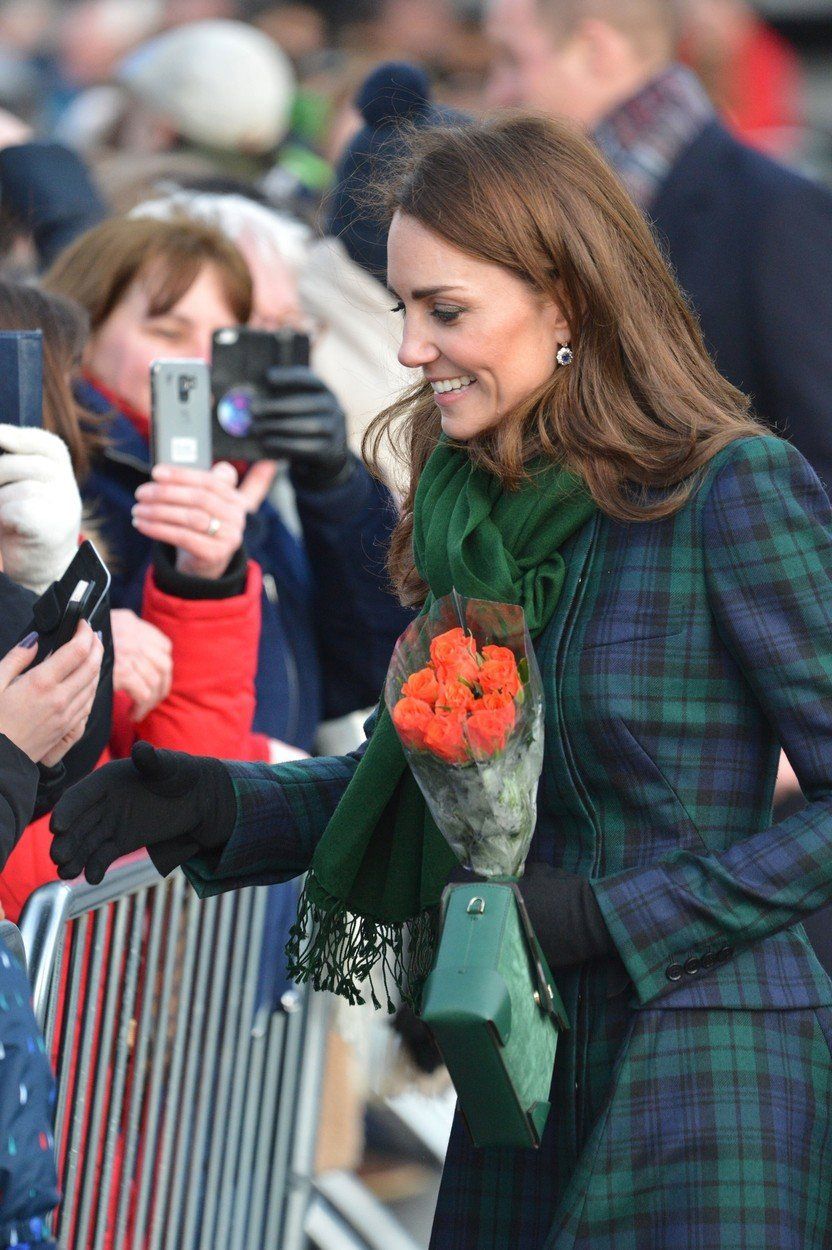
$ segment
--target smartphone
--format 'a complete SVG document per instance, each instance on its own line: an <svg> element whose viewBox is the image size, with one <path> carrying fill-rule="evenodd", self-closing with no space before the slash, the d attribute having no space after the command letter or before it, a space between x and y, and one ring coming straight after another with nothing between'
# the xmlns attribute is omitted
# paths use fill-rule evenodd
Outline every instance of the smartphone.
<svg viewBox="0 0 832 1250"><path fill-rule="evenodd" d="M51 651L54 652L74 637L78 625L81 620L87 619L87 615L91 609L95 591L93 583L89 580L79 579L76 584L65 607L51 646Z"/></svg>
<svg viewBox="0 0 832 1250"><path fill-rule="evenodd" d="M43 354L42 345L42 331L0 331L0 422L17 426L40 427L42 423Z"/></svg>
<svg viewBox="0 0 832 1250"><path fill-rule="evenodd" d="M216 331L213 336L211 377L213 446L216 457L251 462L262 459L263 453L252 434L251 401L268 394L267 373L271 368L310 364L310 341L309 336L292 330L278 331L263 331L240 326Z"/></svg>
<svg viewBox="0 0 832 1250"><path fill-rule="evenodd" d="M152 362L150 369L151 391L151 455L153 463L209 470L213 462L211 428L211 397L209 368L204 361L193 359L166 359Z"/></svg>
<svg viewBox="0 0 832 1250"><path fill-rule="evenodd" d="M37 653L32 668L74 637L79 621L85 618L92 628L104 630L108 628L110 573L93 544L87 540L80 545L74 558L60 579L52 584L34 604L32 620L20 636L19 641L33 630L39 633Z"/></svg>

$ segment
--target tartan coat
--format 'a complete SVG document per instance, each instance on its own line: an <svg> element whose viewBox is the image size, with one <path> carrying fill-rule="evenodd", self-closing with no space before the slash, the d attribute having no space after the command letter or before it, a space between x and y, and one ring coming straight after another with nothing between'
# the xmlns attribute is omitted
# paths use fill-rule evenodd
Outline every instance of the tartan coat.
<svg viewBox="0 0 832 1250"><path fill-rule="evenodd" d="M737 440L714 457L687 504L672 518L627 525L597 513L564 549L569 575L554 616L536 644L546 693L546 750L531 857L589 877L620 957L560 972L556 979L572 1025L559 1041L548 1124L539 1149L475 1149L458 1118L452 1131L431 1241L434 1250L814 1250L832 1245L832 984L808 944L799 919L832 899L832 508L815 474L796 449L766 434ZM230 764L240 809L234 836L223 851L186 867L200 893L285 878L308 867L314 845L355 767L356 756L277 766ZM805 809L772 827L771 803L781 743L809 800Z"/></svg>

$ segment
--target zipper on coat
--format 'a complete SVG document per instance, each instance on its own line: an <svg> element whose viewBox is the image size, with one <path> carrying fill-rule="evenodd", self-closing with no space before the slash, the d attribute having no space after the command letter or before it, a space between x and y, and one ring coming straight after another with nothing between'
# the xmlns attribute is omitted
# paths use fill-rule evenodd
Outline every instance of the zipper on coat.
<svg viewBox="0 0 832 1250"><path fill-rule="evenodd" d="M598 521L597 515L592 520L593 529L576 586L576 591L566 620L555 660L555 671L557 678L557 701L559 725L569 777L595 835L592 876L597 875L601 856L601 842L600 831L593 806L579 772L567 726L562 697L562 663L571 640L576 620L584 599L586 590L586 573L597 545ZM582 966L579 972L574 1028L576 1077L585 1064L588 1030L588 1007L586 1002L588 977L586 967ZM585 1110L583 1090L575 1079L575 1104L576 1148L581 1149L584 1128Z"/></svg>
<svg viewBox="0 0 832 1250"><path fill-rule="evenodd" d="M284 655L289 697L288 704L289 713L287 719L286 740L291 746L297 734L299 714L299 678L296 661L292 651L290 642L284 631L285 644ZM263 588L269 602L273 607L278 608L280 599L275 580L272 574L263 572Z"/></svg>

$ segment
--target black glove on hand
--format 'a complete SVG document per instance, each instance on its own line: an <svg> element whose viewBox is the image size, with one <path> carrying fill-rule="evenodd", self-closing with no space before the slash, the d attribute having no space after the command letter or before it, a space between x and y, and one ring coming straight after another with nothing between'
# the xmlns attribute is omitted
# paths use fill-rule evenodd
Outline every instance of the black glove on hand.
<svg viewBox="0 0 832 1250"><path fill-rule="evenodd" d="M54 838L50 853L63 879L75 879L83 870L91 885L100 882L109 866L117 859L144 846L162 876L200 852L223 846L231 836L236 820L236 800L230 775L221 761L176 751L156 749L142 740L133 746L131 759L106 764L69 789L56 805L50 824Z"/></svg>
<svg viewBox="0 0 832 1250"><path fill-rule="evenodd" d="M576 965L616 954L616 950L589 882L586 878L565 872L543 863L527 863L524 875L518 882L533 928L550 968L554 969Z"/></svg>
<svg viewBox="0 0 832 1250"><path fill-rule="evenodd" d="M340 484L352 472L353 462L348 452L345 416L336 398L321 380L306 366L279 366L268 370L269 396L252 401L252 432L267 459L289 459L294 477L301 488L316 490Z"/></svg>
<svg viewBox="0 0 832 1250"><path fill-rule="evenodd" d="M406 1052L417 1069L430 1076L443 1062L431 1029L404 1003L397 1010L392 1021L392 1028L398 1035Z"/></svg>

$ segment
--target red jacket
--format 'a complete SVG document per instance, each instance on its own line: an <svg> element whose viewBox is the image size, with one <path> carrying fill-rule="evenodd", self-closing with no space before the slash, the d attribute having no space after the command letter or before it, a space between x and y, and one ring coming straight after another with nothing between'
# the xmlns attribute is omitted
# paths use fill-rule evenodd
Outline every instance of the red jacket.
<svg viewBox="0 0 832 1250"><path fill-rule="evenodd" d="M145 583L141 617L161 629L173 643L173 683L169 695L138 725L130 719L130 701L124 693L115 694L110 744L98 764L127 756L134 741L141 737L156 746L230 759L266 761L269 757L267 737L251 732L255 703L254 677L256 672L261 616L261 575L259 564L248 562L245 593L225 599L186 600L161 592L149 570ZM58 877L49 853L51 839L48 814L29 825L0 874L0 903L7 917L16 923L26 900L37 887Z"/></svg>

